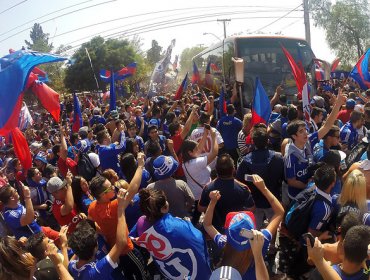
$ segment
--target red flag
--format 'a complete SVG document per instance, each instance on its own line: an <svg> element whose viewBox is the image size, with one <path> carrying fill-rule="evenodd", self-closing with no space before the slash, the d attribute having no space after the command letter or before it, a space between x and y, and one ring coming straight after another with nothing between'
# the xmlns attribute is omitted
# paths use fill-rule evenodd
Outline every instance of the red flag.
<svg viewBox="0 0 370 280"><path fill-rule="evenodd" d="M336 58L332 63L331 66L331 72L334 72L338 66L340 62L340 58Z"/></svg>
<svg viewBox="0 0 370 280"><path fill-rule="evenodd" d="M52 116L56 122L59 122L60 118L60 109L59 94L52 89L44 83L36 82L32 87L33 92L34 92L40 101L43 106Z"/></svg>
<svg viewBox="0 0 370 280"><path fill-rule="evenodd" d="M310 111L309 102L308 89L308 85L303 67L301 63L297 64L294 59L288 51L282 46L282 49L291 67L292 71L292 73L296 82L296 85L299 93L302 97L303 107L304 114L306 123L309 124L310 120Z"/></svg>
<svg viewBox="0 0 370 280"><path fill-rule="evenodd" d="M22 166L25 170L28 170L32 165L32 160L28 144L26 139L23 134L20 130L19 128L14 128L11 132L12 139L14 147L14 151Z"/></svg>

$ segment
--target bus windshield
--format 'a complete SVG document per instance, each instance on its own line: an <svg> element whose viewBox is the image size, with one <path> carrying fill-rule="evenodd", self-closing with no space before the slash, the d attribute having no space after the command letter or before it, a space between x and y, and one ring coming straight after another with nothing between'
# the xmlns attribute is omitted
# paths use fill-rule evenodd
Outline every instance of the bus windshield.
<svg viewBox="0 0 370 280"><path fill-rule="evenodd" d="M285 93L293 97L297 92L294 79L291 72L291 69L281 47L284 46L294 58L296 62L301 62L304 68L307 72L314 57L312 50L306 41L298 39L267 37L255 38L235 38L236 55L244 59L244 63L245 67L244 72L244 82L245 86L244 89L248 91L252 89L256 77L259 77L264 88L269 96L273 95L277 86L282 83L285 88ZM245 92L247 101L250 101L250 93Z"/></svg>
<svg viewBox="0 0 370 280"><path fill-rule="evenodd" d="M278 36L250 36L246 37L236 36L234 37L229 37L215 45L211 46L200 53L193 58L194 63L198 66L200 71L204 72L208 64L214 65L211 71L215 86L211 89L219 93L223 80L226 84L233 85L235 81L235 67L232 58L235 57L243 58L244 62L244 82L242 86L243 106L248 106L252 100L253 96L256 77L259 77L264 88L270 98L274 93L278 85L283 84L288 103L296 101L297 88L292 73L291 68L282 50L282 46L287 49L297 63L301 63L304 68L305 72L310 74L314 55L309 45L305 40Z"/></svg>

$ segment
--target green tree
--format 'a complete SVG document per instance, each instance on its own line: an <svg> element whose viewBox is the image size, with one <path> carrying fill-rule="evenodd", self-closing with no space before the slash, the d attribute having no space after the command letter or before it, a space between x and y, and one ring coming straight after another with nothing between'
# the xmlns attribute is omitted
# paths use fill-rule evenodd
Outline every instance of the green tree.
<svg viewBox="0 0 370 280"><path fill-rule="evenodd" d="M180 76L186 75L184 74L187 72L192 73L192 58L199 53L205 49L207 48L205 47L190 47L192 48L187 48L183 50L180 56ZM198 61L196 62L198 66L203 62L200 61Z"/></svg>
<svg viewBox="0 0 370 280"><path fill-rule="evenodd" d="M361 55L365 52L366 48L370 46L370 20L369 5L367 0L337 0L334 5L328 0L311 0L310 5L310 10L316 25L324 29L326 34L326 39L330 47L341 60L345 64L352 64L358 60Z"/></svg>
<svg viewBox="0 0 370 280"><path fill-rule="evenodd" d="M53 45L49 43L49 35L48 33L44 33L42 28L40 24L39 23L35 23L30 32L30 36L31 42L27 40L25 40L28 49L41 52L48 53L53 49Z"/></svg>
<svg viewBox="0 0 370 280"><path fill-rule="evenodd" d="M133 79L139 79L147 74L147 69L142 56L136 52L127 40L109 39L105 41L102 37L98 36L88 42L83 44L74 54L72 57L73 64L67 67L65 80L66 87L71 90L97 90L97 86L94 78L94 74L94 72L98 80L100 90L105 90L107 84L102 81L99 77L99 73L102 68L108 70L112 69L115 71L119 70L130 63L136 61L138 64L136 73ZM93 68L93 74L86 51L86 48L90 55Z"/></svg>
<svg viewBox="0 0 370 280"><path fill-rule="evenodd" d="M152 46L147 52L147 60L150 65L153 66L161 59L161 52L163 48L160 46L156 40L152 40Z"/></svg>

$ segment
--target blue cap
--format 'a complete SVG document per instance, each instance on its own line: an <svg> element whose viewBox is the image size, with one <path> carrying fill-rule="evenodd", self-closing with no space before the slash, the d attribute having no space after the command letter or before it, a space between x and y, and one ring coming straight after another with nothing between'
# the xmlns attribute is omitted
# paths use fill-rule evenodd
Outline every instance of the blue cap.
<svg viewBox="0 0 370 280"><path fill-rule="evenodd" d="M161 155L154 160L153 164L154 170L154 174L155 178L159 180L167 178L171 176L177 169L179 165L179 163L171 156L165 156Z"/></svg>
<svg viewBox="0 0 370 280"><path fill-rule="evenodd" d="M355 100L353 99L347 99L346 104L346 108L349 109L354 109L354 108L356 104Z"/></svg>
<svg viewBox="0 0 370 280"><path fill-rule="evenodd" d="M242 251L250 248L249 239L245 237L240 234L242 229L250 230L255 228L254 216L252 212L245 211L243 212L231 212L227 214L226 219L225 225L227 238L227 242L237 251Z"/></svg>
<svg viewBox="0 0 370 280"><path fill-rule="evenodd" d="M90 142L89 144L87 140L81 140L77 143L76 147L79 151L83 153L87 153L90 149Z"/></svg>

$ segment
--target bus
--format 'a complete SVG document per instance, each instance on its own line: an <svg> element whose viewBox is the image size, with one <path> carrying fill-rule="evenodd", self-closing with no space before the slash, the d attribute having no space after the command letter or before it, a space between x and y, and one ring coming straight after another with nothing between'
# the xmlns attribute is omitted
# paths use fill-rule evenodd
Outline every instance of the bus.
<svg viewBox="0 0 370 280"><path fill-rule="evenodd" d="M227 87L235 83L235 72L234 63L232 57L242 58L244 61L244 82L242 86L242 94L244 107L249 107L253 97L255 82L255 78L259 77L264 88L268 96L272 97L278 85L283 85L284 87L288 102L292 102L296 101L297 90L290 66L280 46L284 46L294 58L296 62L300 61L308 75L311 75L312 64L315 57L311 48L307 42L302 39L279 36L231 36L216 44L204 50L193 58L193 62L197 65L200 72L204 72L209 62L212 66L212 75L218 91L224 81Z"/></svg>

